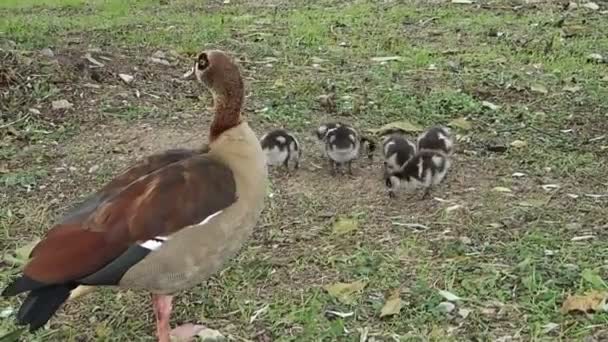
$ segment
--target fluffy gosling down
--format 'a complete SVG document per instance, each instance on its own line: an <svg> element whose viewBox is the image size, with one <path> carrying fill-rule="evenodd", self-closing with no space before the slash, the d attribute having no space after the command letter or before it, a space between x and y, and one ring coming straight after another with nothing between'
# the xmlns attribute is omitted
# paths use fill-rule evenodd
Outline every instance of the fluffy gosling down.
<svg viewBox="0 0 608 342"><path fill-rule="evenodd" d="M290 169L290 164L293 165L294 170L298 169L301 156L301 147L296 137L292 134L283 129L275 129L262 136L260 142L267 159L267 165L272 166L283 165L288 172Z"/></svg>
<svg viewBox="0 0 608 342"><path fill-rule="evenodd" d="M398 163L396 163L399 168L396 171L387 169L385 176L386 185L389 189L389 196L392 198L396 197L395 193L398 188L403 188L407 191L414 191L421 188L424 189L423 199L428 197L433 186L437 185L443 181L451 165L450 157L453 152L453 142L448 129L440 126L434 126L419 136L417 140L417 146L415 154L400 167Z"/></svg>
<svg viewBox="0 0 608 342"><path fill-rule="evenodd" d="M352 162L359 157L362 144L366 148L368 157L371 161L375 147L375 143L368 138L359 136L359 134L352 126L337 122L332 122L320 126L317 130L317 137L324 142L324 150L330 164L330 170L333 175L345 165L348 167L348 173L352 176Z"/></svg>

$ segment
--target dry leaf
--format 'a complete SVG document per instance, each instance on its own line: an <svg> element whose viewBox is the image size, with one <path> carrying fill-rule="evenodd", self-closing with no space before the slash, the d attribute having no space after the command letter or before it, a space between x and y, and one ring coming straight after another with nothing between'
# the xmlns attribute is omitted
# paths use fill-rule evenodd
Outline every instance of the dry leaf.
<svg viewBox="0 0 608 342"><path fill-rule="evenodd" d="M122 73L118 75L121 79L122 80L126 83L131 83L133 81L134 77L134 76L127 74L122 74Z"/></svg>
<svg viewBox="0 0 608 342"><path fill-rule="evenodd" d="M512 192L512 190L508 188L504 187L497 186L492 189L492 191L499 192L508 193Z"/></svg>
<svg viewBox="0 0 608 342"><path fill-rule="evenodd" d="M357 220L353 219L340 218L334 223L333 228L333 230L335 234L341 235L358 229L358 224Z"/></svg>
<svg viewBox="0 0 608 342"><path fill-rule="evenodd" d="M579 86L566 86L562 88L564 89L563 90L567 92L574 93L575 93L581 90L582 88Z"/></svg>
<svg viewBox="0 0 608 342"><path fill-rule="evenodd" d="M444 290L438 290L439 294L447 300L451 302L460 300L462 299L458 296L448 291Z"/></svg>
<svg viewBox="0 0 608 342"><path fill-rule="evenodd" d="M358 292L364 289L367 283L359 280L351 283L337 283L324 286L324 288L329 294L337 299L341 302L345 304L351 304L354 302L353 295Z"/></svg>
<svg viewBox="0 0 608 342"><path fill-rule="evenodd" d="M405 120L402 121L394 122L386 124L381 127L377 129L371 129L367 130L371 133L381 135L385 133L396 130L400 130L406 132L420 132L424 129L417 125Z"/></svg>
<svg viewBox="0 0 608 342"><path fill-rule="evenodd" d="M64 109L68 109L74 106L73 105L73 104L68 101L64 99L61 100L53 101L52 102L52 109L57 110Z"/></svg>
<svg viewBox="0 0 608 342"><path fill-rule="evenodd" d="M437 310L443 313L448 313L452 312L455 308L455 306L453 303L449 302L442 302L437 306Z"/></svg>
<svg viewBox="0 0 608 342"><path fill-rule="evenodd" d="M608 292L591 291L584 295L579 295L569 296L563 303L560 311L565 314L570 312L577 311L585 312L596 311L594 312L608 311L608 307L606 301L608 298Z"/></svg>
<svg viewBox="0 0 608 342"><path fill-rule="evenodd" d="M525 141L519 140L515 140L509 144L511 145L509 146L516 148L522 148L527 146L527 142Z"/></svg>
<svg viewBox="0 0 608 342"><path fill-rule="evenodd" d="M466 131L466 130L470 130L472 127L472 123L464 118L457 118L448 123L449 126L456 127Z"/></svg>
<svg viewBox="0 0 608 342"><path fill-rule="evenodd" d="M377 62L383 62L399 60L403 59L399 56L388 56L384 57L375 57L371 58L372 61Z"/></svg>
<svg viewBox="0 0 608 342"><path fill-rule="evenodd" d="M598 10L600 9L599 5L593 2L589 2L582 5L582 6L588 9L593 10Z"/></svg>
<svg viewBox="0 0 608 342"><path fill-rule="evenodd" d="M488 108L492 110L497 110L501 107L500 106L495 104L488 101L482 101L481 105L484 107Z"/></svg>
<svg viewBox="0 0 608 342"><path fill-rule="evenodd" d="M547 94L548 92L547 88L543 85L539 84L535 84L530 86L530 90L533 92L539 93L542 94Z"/></svg>
<svg viewBox="0 0 608 342"><path fill-rule="evenodd" d="M386 317L384 316L394 315L399 313L402 306L402 302L399 295L399 290L397 289L398 290L394 290L390 297L387 300L381 310L380 317Z"/></svg>
<svg viewBox="0 0 608 342"><path fill-rule="evenodd" d="M452 3L457 4L472 4L476 2L473 0L451 0Z"/></svg>
<svg viewBox="0 0 608 342"><path fill-rule="evenodd" d="M37 238L32 241L14 250L14 256L10 255L4 255L4 261L12 264L16 266L20 266L25 264L28 260L31 252L36 245L41 239Z"/></svg>

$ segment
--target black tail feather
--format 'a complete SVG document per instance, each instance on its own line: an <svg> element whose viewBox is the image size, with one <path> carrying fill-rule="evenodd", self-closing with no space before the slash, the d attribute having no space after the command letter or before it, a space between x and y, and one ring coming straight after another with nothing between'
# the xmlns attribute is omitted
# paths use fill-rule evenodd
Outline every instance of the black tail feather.
<svg viewBox="0 0 608 342"><path fill-rule="evenodd" d="M58 285L53 285L31 291L20 308L17 317L17 325L29 325L32 332L42 327L68 298L71 291L77 286L69 284L62 284Z"/></svg>
<svg viewBox="0 0 608 342"><path fill-rule="evenodd" d="M4 289L1 295L4 297L8 297L15 296L23 292L25 292L43 288L50 285L35 280L25 275L23 275L14 281L8 286Z"/></svg>

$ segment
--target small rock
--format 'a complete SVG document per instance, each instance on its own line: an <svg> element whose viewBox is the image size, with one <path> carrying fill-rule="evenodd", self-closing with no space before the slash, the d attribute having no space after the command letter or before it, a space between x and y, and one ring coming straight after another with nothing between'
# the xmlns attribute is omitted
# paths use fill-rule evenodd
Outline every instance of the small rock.
<svg viewBox="0 0 608 342"><path fill-rule="evenodd" d="M455 308L455 306L453 303L449 302L442 302L437 306L437 310L443 313L448 313L452 312Z"/></svg>
<svg viewBox="0 0 608 342"><path fill-rule="evenodd" d="M567 7L568 10L573 10L577 8L578 8L578 4L575 2L569 2L568 6Z"/></svg>
<svg viewBox="0 0 608 342"><path fill-rule="evenodd" d="M599 5L593 2L589 2L584 4L581 6L591 10L599 10Z"/></svg>
<svg viewBox="0 0 608 342"><path fill-rule="evenodd" d="M52 103L52 109L57 110L73 108L73 104L68 101L64 99L60 100L54 101Z"/></svg>
<svg viewBox="0 0 608 342"><path fill-rule="evenodd" d="M49 48L43 48L40 52L40 54L46 57L53 58L54 56L54 52Z"/></svg>
<svg viewBox="0 0 608 342"><path fill-rule="evenodd" d="M97 165L93 165L90 169L89 167L88 173L91 174L92 174L99 170L99 165L95 164Z"/></svg>
<svg viewBox="0 0 608 342"><path fill-rule="evenodd" d="M72 166L68 168L70 172L74 172L77 171L77 168Z"/></svg>
<svg viewBox="0 0 608 342"><path fill-rule="evenodd" d="M119 74L119 77L127 84L132 82L134 78L132 75L124 74Z"/></svg>
<svg viewBox="0 0 608 342"><path fill-rule="evenodd" d="M512 174L512 177L521 178L521 177L525 177L526 175L525 173L517 172L516 172Z"/></svg>
<svg viewBox="0 0 608 342"><path fill-rule="evenodd" d="M40 115L41 113L38 109L34 108L29 108L28 111L32 114L36 115Z"/></svg>

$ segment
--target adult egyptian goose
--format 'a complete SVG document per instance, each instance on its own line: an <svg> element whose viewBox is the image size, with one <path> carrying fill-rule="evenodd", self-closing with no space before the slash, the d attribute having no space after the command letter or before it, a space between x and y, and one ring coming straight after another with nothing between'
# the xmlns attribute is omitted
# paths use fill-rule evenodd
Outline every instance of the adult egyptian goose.
<svg viewBox="0 0 608 342"><path fill-rule="evenodd" d="M267 177L266 160L257 138L241 114L244 97L244 88L238 65L224 52L212 50L200 53L186 78L195 78L209 89L213 96L215 115L210 127L209 144L200 150L173 150L151 156L128 169L63 217L33 250L22 274L4 290L3 296L14 296L23 292L29 292L17 315L18 325L29 325L31 332L44 325L78 285L113 286L151 291L156 321L158 341L170 342L169 321L173 294L199 284L221 268L224 263L236 254L250 236L264 206ZM183 338L191 338L202 326L187 325L174 331Z"/></svg>

